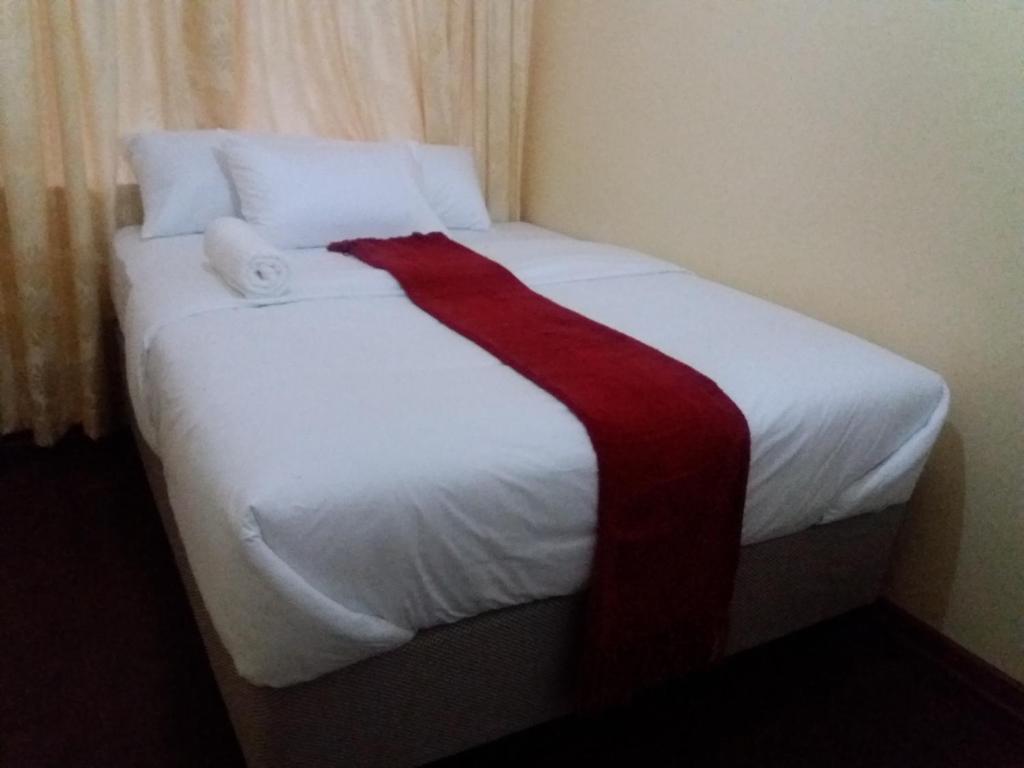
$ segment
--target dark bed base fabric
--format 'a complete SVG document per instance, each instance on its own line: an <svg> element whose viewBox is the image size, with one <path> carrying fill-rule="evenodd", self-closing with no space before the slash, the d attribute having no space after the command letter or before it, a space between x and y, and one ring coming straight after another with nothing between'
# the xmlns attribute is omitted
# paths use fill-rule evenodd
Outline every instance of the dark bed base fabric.
<svg viewBox="0 0 1024 768"><path fill-rule="evenodd" d="M571 712L573 656L582 626L583 604L581 595L537 601L424 631L405 646L303 684L280 688L257 687L240 678L211 624L192 576L169 504L159 459L138 439L147 473L216 677L250 768L345 766L418 766ZM746 649L876 600L903 513L900 506L865 515L742 548L730 615L729 654Z"/></svg>

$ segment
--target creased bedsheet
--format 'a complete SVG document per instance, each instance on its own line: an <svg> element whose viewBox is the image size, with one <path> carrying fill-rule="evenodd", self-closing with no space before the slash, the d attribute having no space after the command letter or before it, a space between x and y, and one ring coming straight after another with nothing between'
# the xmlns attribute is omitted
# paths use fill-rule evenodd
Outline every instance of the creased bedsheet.
<svg viewBox="0 0 1024 768"><path fill-rule="evenodd" d="M280 686L307 680L411 640L416 630L509 605L578 591L586 582L595 537L596 461L583 427L561 403L412 305L389 275L325 250L289 251L293 293L282 299L263 303L238 299L204 265L199 237L142 242L131 228L117 234L114 273L133 406L145 438L162 459L174 513L203 599L240 674L254 683ZM949 393L940 376L873 344L647 256L518 224L454 236L505 266L542 295L680 359L715 380L745 414L751 433L751 459L742 542L753 543L907 500L946 414Z"/></svg>

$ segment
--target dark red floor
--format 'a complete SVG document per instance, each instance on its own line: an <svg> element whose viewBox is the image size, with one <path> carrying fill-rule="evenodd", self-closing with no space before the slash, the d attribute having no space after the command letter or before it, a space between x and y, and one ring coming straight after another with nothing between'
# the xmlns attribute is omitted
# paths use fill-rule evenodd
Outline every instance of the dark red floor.
<svg viewBox="0 0 1024 768"><path fill-rule="evenodd" d="M97 444L75 437L48 451L0 442L0 766L50 766L239 766L243 763L207 663L130 438L124 434ZM924 768L1024 766L1024 728L891 634L875 610L867 609L742 655L685 683L649 695L631 707L599 718L564 720L517 735L444 762L448 768L471 766L597 765L706 766L917 766Z"/></svg>

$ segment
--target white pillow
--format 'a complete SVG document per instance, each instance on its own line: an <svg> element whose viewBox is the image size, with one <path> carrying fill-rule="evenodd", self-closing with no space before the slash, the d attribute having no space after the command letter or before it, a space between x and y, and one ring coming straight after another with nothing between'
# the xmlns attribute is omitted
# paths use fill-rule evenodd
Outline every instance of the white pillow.
<svg viewBox="0 0 1024 768"><path fill-rule="evenodd" d="M448 228L483 230L491 228L491 220L480 187L471 150L465 147L411 143L421 170L421 179L425 195L433 209Z"/></svg>
<svg viewBox="0 0 1024 768"><path fill-rule="evenodd" d="M332 141L270 141L233 137L225 142L221 152L239 200L242 216L277 247L288 248L324 246L333 241L361 237L393 237L418 232L445 231L444 225L431 209L417 182L415 160L406 144Z"/></svg>
<svg viewBox="0 0 1024 768"><path fill-rule="evenodd" d="M127 154L140 188L144 211L144 217L141 234L143 238L150 238L203 232L211 221L219 217L236 215L230 184L219 164L215 151L228 135L221 130L204 131L137 133L126 140Z"/></svg>

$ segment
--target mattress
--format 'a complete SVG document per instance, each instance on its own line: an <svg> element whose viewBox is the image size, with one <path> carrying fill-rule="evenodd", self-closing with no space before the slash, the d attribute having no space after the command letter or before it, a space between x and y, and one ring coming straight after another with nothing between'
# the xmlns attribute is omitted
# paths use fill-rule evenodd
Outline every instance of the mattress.
<svg viewBox="0 0 1024 768"><path fill-rule="evenodd" d="M561 403L412 305L389 275L323 249L288 252L295 281L290 295L268 303L237 298L206 268L198 236L144 242L130 229L118 233L113 273L133 407L143 436L163 462L171 504L203 602L240 675L255 684L281 686L307 680L403 644L420 629L450 623L485 611L578 592L585 583L595 535L596 461L583 427ZM454 235L457 240L503 264L541 294L674 356L710 376L742 409L751 428L752 454L742 542L750 544L903 502L909 497L948 408L948 390L939 376L876 345L642 254L518 224Z"/></svg>

